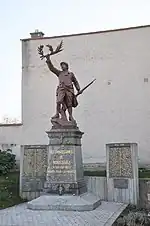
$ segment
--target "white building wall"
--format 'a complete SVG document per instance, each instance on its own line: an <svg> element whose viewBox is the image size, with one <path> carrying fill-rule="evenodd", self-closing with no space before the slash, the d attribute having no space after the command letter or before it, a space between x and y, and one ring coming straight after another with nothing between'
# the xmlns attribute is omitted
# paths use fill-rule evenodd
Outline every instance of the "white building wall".
<svg viewBox="0 0 150 226"><path fill-rule="evenodd" d="M150 84L150 27L141 28L100 33L59 38L38 39L36 40L31 39L22 41L22 101L23 127L0 127L0 143L17 144L47 144L48 140L45 131L51 128L50 118L55 112L55 94L57 83L57 77L49 72L45 62L40 60L37 51L37 47L41 44L52 44L55 48L62 39L64 42L64 51L58 55L52 57L54 64L59 67L60 61L66 61L70 63L70 68L76 75L82 88L94 78L97 79L95 83L85 91L83 95L79 97L79 106L74 110L74 114L80 129L85 133L83 137L83 156L85 162L104 162L106 154L105 144L112 142L137 142L139 145L139 154L141 162L150 163Z"/></svg>
<svg viewBox="0 0 150 226"><path fill-rule="evenodd" d="M22 124L12 124L8 125L6 124L4 125L0 124L0 145L3 144L21 144L20 141L21 141L22 129Z"/></svg>
<svg viewBox="0 0 150 226"><path fill-rule="evenodd" d="M70 68L76 75L82 88L94 78L98 79L79 99L80 105L74 112L76 119L81 130L85 132L83 139L83 153L85 162L104 162L106 154L105 144L112 142L137 142L139 145L139 154L141 161L150 162L150 64L150 27L146 27L134 29L111 32L73 36L61 38L54 38L23 41L23 121L23 130L22 143L27 144L47 144L48 140L45 131L51 127L50 118L55 112L55 92L57 84L57 77L49 72L44 60L41 61L37 52L37 47L41 44L50 44L56 47L62 39L64 42L64 51L58 55L52 57L54 64L59 67L60 61L66 61L70 63ZM144 78L149 78L148 82L144 82Z"/></svg>

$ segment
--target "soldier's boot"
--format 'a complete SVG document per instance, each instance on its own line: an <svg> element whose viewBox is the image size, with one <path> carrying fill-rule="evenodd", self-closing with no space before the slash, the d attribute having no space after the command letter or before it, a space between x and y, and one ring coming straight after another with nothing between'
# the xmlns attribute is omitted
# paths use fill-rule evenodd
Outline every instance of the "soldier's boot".
<svg viewBox="0 0 150 226"><path fill-rule="evenodd" d="M69 115L69 121L74 122L75 122L75 120L72 115Z"/></svg>
<svg viewBox="0 0 150 226"><path fill-rule="evenodd" d="M57 113L51 118L54 119L59 118L59 113Z"/></svg>
<svg viewBox="0 0 150 226"><path fill-rule="evenodd" d="M57 102L56 113L52 118L52 119L56 119L59 118L60 109L61 105L62 104L58 103Z"/></svg>

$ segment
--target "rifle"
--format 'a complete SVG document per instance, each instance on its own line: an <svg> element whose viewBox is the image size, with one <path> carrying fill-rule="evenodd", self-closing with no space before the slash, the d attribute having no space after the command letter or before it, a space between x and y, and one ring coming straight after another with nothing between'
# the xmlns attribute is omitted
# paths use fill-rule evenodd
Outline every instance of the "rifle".
<svg viewBox="0 0 150 226"><path fill-rule="evenodd" d="M94 83L96 79L95 79L87 85L76 94L76 97L83 93L85 89L87 89L90 85Z"/></svg>

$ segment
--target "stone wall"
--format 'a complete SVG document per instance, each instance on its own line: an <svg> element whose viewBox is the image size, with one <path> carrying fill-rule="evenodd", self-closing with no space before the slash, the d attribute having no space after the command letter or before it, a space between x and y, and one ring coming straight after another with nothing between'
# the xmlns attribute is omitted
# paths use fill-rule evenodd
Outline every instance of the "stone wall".
<svg viewBox="0 0 150 226"><path fill-rule="evenodd" d="M104 201L108 200L107 184L107 178L105 177L85 177L86 185L87 183L87 188L88 192L90 192L94 194L99 196L101 200L105 200Z"/></svg>
<svg viewBox="0 0 150 226"><path fill-rule="evenodd" d="M92 193L99 196L102 199L100 200L108 201L107 181L106 177L85 177L85 179L87 186L87 190ZM149 184L150 180L148 179L140 179L139 182L139 194L140 192L139 206L142 208L150 209L150 203L149 196L150 188ZM27 199L27 200L31 200L40 196L40 191L34 190L36 191L28 191L21 193L21 197ZM127 203L132 204L130 201ZM121 199L120 202L122 201Z"/></svg>
<svg viewBox="0 0 150 226"><path fill-rule="evenodd" d="M150 179L148 179L144 178L146 179L140 179L139 187L140 203L139 203L142 208L145 208L150 210Z"/></svg>
<svg viewBox="0 0 150 226"><path fill-rule="evenodd" d="M20 176L20 196L25 199L30 200L39 197L43 190L46 179L46 175L48 164L48 146L42 145L26 145L21 147L21 153ZM110 189L108 181L106 177L85 177L85 181L87 186L87 190L99 196L101 200L109 201L110 197ZM146 208L150 208L150 180L146 179L140 179L138 184L139 188L139 192L140 196L139 201L140 206ZM130 204L135 204L135 198L138 194L134 187L134 180L129 180L128 188L125 193L124 189L120 190L116 201L115 199L112 201L123 202ZM135 193L133 197L133 192ZM113 191L113 186L112 189Z"/></svg>
<svg viewBox="0 0 150 226"><path fill-rule="evenodd" d="M89 191L95 194L100 196L102 201L103 200L108 201L108 196L107 183L107 179L104 177L86 177L87 186L88 190ZM142 208L145 208L150 210L150 179L142 178L144 179L139 179L139 201L138 205ZM132 204L133 203L129 200L128 204ZM121 198L119 201L122 202Z"/></svg>

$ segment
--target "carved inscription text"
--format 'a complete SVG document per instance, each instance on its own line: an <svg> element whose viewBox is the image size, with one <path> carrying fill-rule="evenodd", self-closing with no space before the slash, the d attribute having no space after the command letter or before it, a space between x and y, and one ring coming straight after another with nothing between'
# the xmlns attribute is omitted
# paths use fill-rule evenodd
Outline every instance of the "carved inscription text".
<svg viewBox="0 0 150 226"><path fill-rule="evenodd" d="M132 161L131 150L130 145L113 145L109 147L109 177L111 178L120 177L129 178L133 178Z"/></svg>

